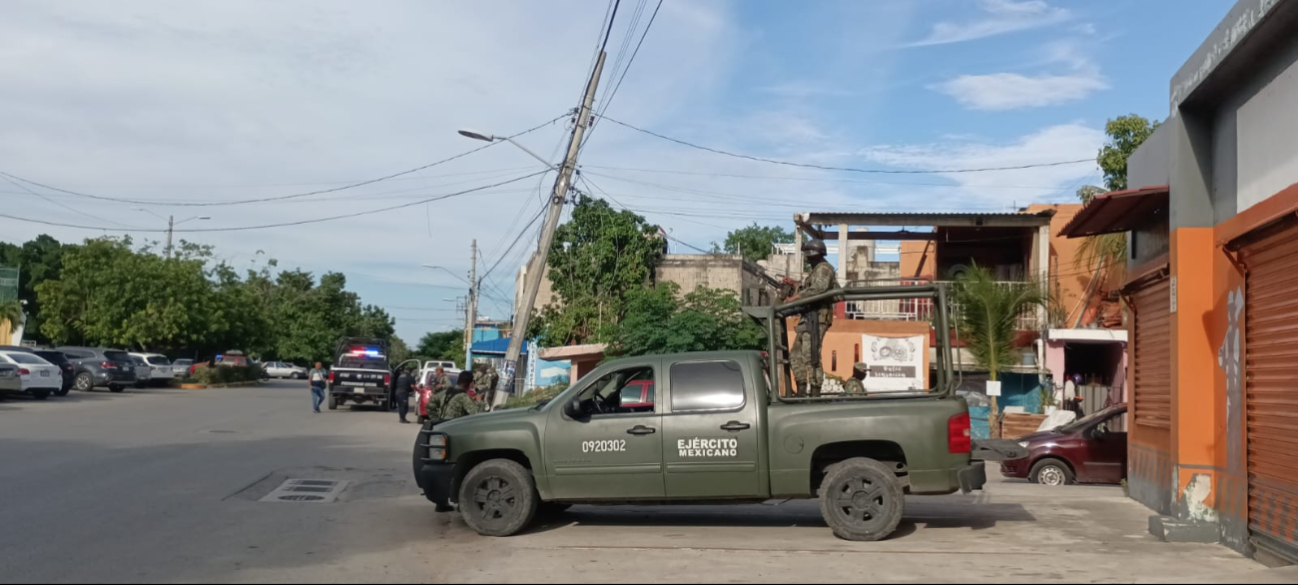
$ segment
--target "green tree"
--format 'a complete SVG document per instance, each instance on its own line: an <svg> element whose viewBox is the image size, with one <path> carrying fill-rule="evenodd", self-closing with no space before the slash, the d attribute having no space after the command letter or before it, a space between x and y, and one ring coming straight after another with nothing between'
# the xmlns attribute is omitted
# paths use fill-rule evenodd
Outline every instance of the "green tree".
<svg viewBox="0 0 1298 585"><path fill-rule="evenodd" d="M415 350L415 354L429 360L451 361L458 365L464 364L464 351L463 344L464 334L463 329L447 331L426 333L420 340Z"/></svg>
<svg viewBox="0 0 1298 585"><path fill-rule="evenodd" d="M555 345L606 341L624 316L626 295L631 291L641 289L651 283L655 268L665 252L665 241L661 238L658 226L649 223L642 217L631 212L614 210L604 200L582 196L573 209L571 220L559 227L549 253L548 270L557 302L542 310L533 329L546 343Z"/></svg>
<svg viewBox="0 0 1298 585"><path fill-rule="evenodd" d="M793 243L795 234L778 226L759 226L755 221L752 225L729 232L724 242L724 247L713 244L714 253L723 251L728 254L740 254L746 259L752 261L764 260L770 257L774 243Z"/></svg>
<svg viewBox="0 0 1298 585"><path fill-rule="evenodd" d="M1014 364L1016 353L1016 322L1019 315L1034 307L1048 303L1048 294L1039 286L1030 282L998 283L991 271L975 265L957 280L953 296L961 308L957 324L962 338L980 366L987 368L990 381L999 381L999 373ZM991 419L999 420L998 400L991 396ZM999 438L999 424L993 423L993 438Z"/></svg>
<svg viewBox="0 0 1298 585"><path fill-rule="evenodd" d="M28 315L24 337L44 344L50 341L40 330L43 320L40 302L35 289L36 285L46 280L59 278L62 267L62 256L75 246L65 245L49 235L43 234L20 245L0 242L0 266L18 267L19 271L19 283L18 298L27 302L26 310Z"/></svg>
<svg viewBox="0 0 1298 585"><path fill-rule="evenodd" d="M673 283L662 283L657 286L639 289L628 295L626 316L619 326L610 352L616 355L637 355L718 350L760 349L766 346L764 331L742 313L741 305L733 291L701 287L683 297L679 297L679 287Z"/></svg>
<svg viewBox="0 0 1298 585"><path fill-rule="evenodd" d="M1096 161L1104 173L1105 185L1110 192L1128 189L1127 174L1127 162L1130 155L1160 126L1159 122L1152 122L1134 113L1109 120L1106 125L1106 131L1110 140L1100 149Z"/></svg>
<svg viewBox="0 0 1298 585"><path fill-rule="evenodd" d="M0 334L6 335L13 329L24 322L24 312L22 302L16 299L7 301L0 302ZM1 340L8 344L8 339L6 338Z"/></svg>

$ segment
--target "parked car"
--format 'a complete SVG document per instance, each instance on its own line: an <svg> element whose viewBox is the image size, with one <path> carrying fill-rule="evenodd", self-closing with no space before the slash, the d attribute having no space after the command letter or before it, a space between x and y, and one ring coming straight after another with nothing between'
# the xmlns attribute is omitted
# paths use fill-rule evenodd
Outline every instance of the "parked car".
<svg viewBox="0 0 1298 585"><path fill-rule="evenodd" d="M1020 446L1029 449L1029 457L1002 462L1002 472L1007 477L1027 479L1035 483L1054 486L1084 483L1119 484L1127 477L1127 436L1124 418L1128 411L1127 404L1123 403L1099 411L1053 430L1035 433L1019 439Z"/></svg>
<svg viewBox="0 0 1298 585"><path fill-rule="evenodd" d="M62 387L54 395L63 396L67 395L73 383L74 375L73 366L62 353L52 349L22 346L0 345L0 351L17 351L35 354L49 362L60 367L62 374Z"/></svg>
<svg viewBox="0 0 1298 585"><path fill-rule="evenodd" d="M634 412L654 412L655 386L653 380L635 380L624 386L621 390L621 408Z"/></svg>
<svg viewBox="0 0 1298 585"><path fill-rule="evenodd" d="M18 366L7 363L0 363L0 396L12 392L22 392L22 381L19 372Z"/></svg>
<svg viewBox="0 0 1298 585"><path fill-rule="evenodd" d="M249 358L245 355L238 351L229 351L224 354L216 355L215 362L216 366L237 367L242 367L250 364Z"/></svg>
<svg viewBox="0 0 1298 585"><path fill-rule="evenodd" d="M64 354L73 365L75 370L74 387L80 391L91 391L96 387L106 387L112 392L122 392L126 386L135 384L136 380L135 364L128 352L120 350L86 347L63 346L54 349Z"/></svg>
<svg viewBox="0 0 1298 585"><path fill-rule="evenodd" d="M193 359L178 359L171 362L172 366L173 375L177 377L184 377L191 373L191 369L194 363Z"/></svg>
<svg viewBox="0 0 1298 585"><path fill-rule="evenodd" d="M264 369L267 375L272 378L282 378L305 379L308 371L306 368L289 363L274 361L264 363Z"/></svg>
<svg viewBox="0 0 1298 585"><path fill-rule="evenodd" d="M59 367L62 375L62 381L60 389L56 393L57 396L66 396L69 392L73 385L75 376L74 367L64 354L55 350L47 349L33 349L32 353Z"/></svg>
<svg viewBox="0 0 1298 585"><path fill-rule="evenodd" d="M145 388L149 383L151 379L152 371L151 367L146 363L144 359L132 354L128 354L129 358L134 363L134 370L136 377L135 388L140 389Z"/></svg>
<svg viewBox="0 0 1298 585"><path fill-rule="evenodd" d="M164 384L168 381L178 376L173 369L170 360L161 354L155 353L134 352L129 354L142 360L149 368L149 373L146 379L156 384Z"/></svg>
<svg viewBox="0 0 1298 585"><path fill-rule="evenodd" d="M54 365L33 353L22 351L0 351L0 361L17 367L20 380L20 392L26 393L38 400L44 400L59 391L62 385L62 375L59 366Z"/></svg>

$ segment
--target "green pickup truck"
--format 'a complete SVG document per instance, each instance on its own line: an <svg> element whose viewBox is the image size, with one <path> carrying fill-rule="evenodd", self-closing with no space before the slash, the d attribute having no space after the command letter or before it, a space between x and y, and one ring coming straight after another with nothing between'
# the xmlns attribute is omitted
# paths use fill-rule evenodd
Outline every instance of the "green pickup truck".
<svg viewBox="0 0 1298 585"><path fill-rule="evenodd" d="M934 327L946 330L945 291L940 286L847 289L775 308L746 309L768 329L769 351L726 351L632 357L605 362L550 402L529 409L496 411L423 427L416 442L413 462L417 482L439 511L450 511L456 503L467 524L482 535L509 536L526 529L539 511L560 511L573 504L689 504L756 503L774 499L819 499L823 517L839 538L868 541L885 538L895 530L902 516L905 494L943 494L980 489L985 482L984 463L974 458L966 400L953 394L949 336L939 335L934 388L926 391L854 396L789 397L790 385L784 321L809 303L831 299L931 298L940 307Z"/></svg>

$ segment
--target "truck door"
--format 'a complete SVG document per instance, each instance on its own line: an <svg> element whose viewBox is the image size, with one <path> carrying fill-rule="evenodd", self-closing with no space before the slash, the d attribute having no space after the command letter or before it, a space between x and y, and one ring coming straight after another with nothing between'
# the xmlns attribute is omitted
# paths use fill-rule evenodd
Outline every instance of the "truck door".
<svg viewBox="0 0 1298 585"><path fill-rule="evenodd" d="M570 402L552 409L545 433L547 471L555 498L561 500L605 500L660 499L664 496L663 473L663 442L661 406L643 399L645 386L659 384L659 360L650 358L642 363L630 363L594 377ZM637 396L637 402L626 401L627 407L622 406L624 396Z"/></svg>
<svg viewBox="0 0 1298 585"><path fill-rule="evenodd" d="M674 363L667 373L669 411L663 418L665 449L664 457L666 494L668 498L692 498L757 496L761 494L758 405L750 399L743 369L739 361L715 359Z"/></svg>

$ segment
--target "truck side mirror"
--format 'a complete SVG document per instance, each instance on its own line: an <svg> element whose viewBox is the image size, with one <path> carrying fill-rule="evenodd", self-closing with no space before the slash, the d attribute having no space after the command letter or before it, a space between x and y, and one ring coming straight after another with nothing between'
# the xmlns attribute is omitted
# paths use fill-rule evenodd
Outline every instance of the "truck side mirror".
<svg viewBox="0 0 1298 585"><path fill-rule="evenodd" d="M563 407L564 414L570 418L576 420L581 420L583 416L580 408L578 399L573 399L566 402Z"/></svg>

